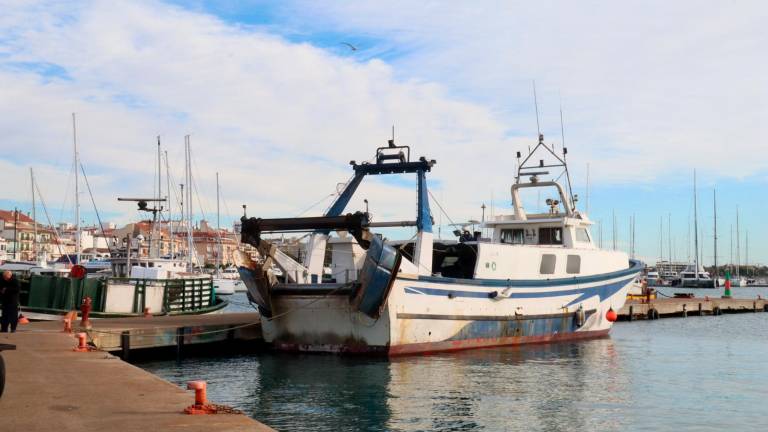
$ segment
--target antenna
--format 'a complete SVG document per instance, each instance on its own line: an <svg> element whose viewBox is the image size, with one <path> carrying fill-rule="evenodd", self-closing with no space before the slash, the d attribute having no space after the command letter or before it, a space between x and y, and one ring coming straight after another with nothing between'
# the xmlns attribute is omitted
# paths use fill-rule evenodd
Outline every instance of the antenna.
<svg viewBox="0 0 768 432"><path fill-rule="evenodd" d="M392 137L388 142L389 147L395 147L395 126L393 123L392 128Z"/></svg>
<svg viewBox="0 0 768 432"><path fill-rule="evenodd" d="M540 137L541 135L541 131L540 127L539 114L538 106L536 89L535 80L532 81L533 89L534 99L536 115L537 128L537 132Z"/></svg>
<svg viewBox="0 0 768 432"><path fill-rule="evenodd" d="M560 114L561 130L562 144L565 150L566 146L564 135L564 123L563 118L562 101L560 97Z"/></svg>

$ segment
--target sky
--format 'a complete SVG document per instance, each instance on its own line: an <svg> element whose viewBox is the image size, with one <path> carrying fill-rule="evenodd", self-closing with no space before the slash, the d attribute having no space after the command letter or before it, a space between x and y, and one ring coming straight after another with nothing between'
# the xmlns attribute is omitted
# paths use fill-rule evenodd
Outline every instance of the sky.
<svg viewBox="0 0 768 432"><path fill-rule="evenodd" d="M67 2L0 0L0 183L0 208L31 209L29 170L32 166L48 214L40 220L73 221L72 113L76 113L80 157L101 219L124 223L142 216L116 197L155 195L157 135L167 153L175 196L184 177L184 135L191 135L196 215L215 221L216 196L215 173L219 172L224 226L240 216L245 203L249 216L278 217L321 214L339 187L351 177L350 160L369 161L395 128L396 141L438 162L427 181L447 215L432 206L438 224L481 218L481 204L494 214L510 212L509 189L515 174L515 154L536 144L537 120L532 88L535 80L540 127L547 143L561 149L565 138L574 192L580 195L579 209L586 210L587 168L589 164L589 215L609 248L615 214L618 248L628 250L630 216L635 218L636 254L650 262L659 258L661 243L667 259L671 232L674 259L687 259L693 212L693 170L697 171L699 226L705 264L713 260L713 189L717 189L719 262L730 260L731 229L739 212L743 263L749 238L749 262L768 262L768 236L758 223L764 214L768 164L765 154L768 60L764 54L768 5L755 1L719 2L715 1L453 2L167 1L152 0ZM348 210L362 209L365 197L376 220L412 218L415 213L415 177L366 180ZM83 221L96 220L85 182L80 185Z"/></svg>

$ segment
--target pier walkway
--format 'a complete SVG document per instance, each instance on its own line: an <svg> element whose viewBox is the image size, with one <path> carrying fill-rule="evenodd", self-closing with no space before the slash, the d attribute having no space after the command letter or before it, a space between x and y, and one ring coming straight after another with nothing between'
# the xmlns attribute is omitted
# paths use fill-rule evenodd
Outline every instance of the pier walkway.
<svg viewBox="0 0 768 432"><path fill-rule="evenodd" d="M0 415L4 430L13 431L147 431L271 431L272 429L242 414L188 415L183 413L183 409L194 402L194 392L184 390L120 359L104 351L78 352L72 351L78 342L72 334L63 333L61 321L19 326L18 332L13 334L0 334L0 343L16 344L16 351L3 351L7 371L5 392L0 402ZM225 337L237 337L237 330L254 332L253 326L241 327L253 321L255 314L225 314L191 317L159 317L93 321L94 329L102 330L157 333L172 328L174 336L170 341L154 337L154 341L175 342L176 328L197 330L239 328L220 332ZM105 337L102 341L105 348L116 349L112 344ZM195 343L194 331L190 330L190 343ZM137 335L137 346L143 345Z"/></svg>
<svg viewBox="0 0 768 432"><path fill-rule="evenodd" d="M672 317L679 317L712 315L716 316L725 313L768 312L768 302L764 299L746 299L711 297L697 298L667 298L650 300L649 302L637 300L628 300L618 312L618 320L629 321L640 319L654 319Z"/></svg>

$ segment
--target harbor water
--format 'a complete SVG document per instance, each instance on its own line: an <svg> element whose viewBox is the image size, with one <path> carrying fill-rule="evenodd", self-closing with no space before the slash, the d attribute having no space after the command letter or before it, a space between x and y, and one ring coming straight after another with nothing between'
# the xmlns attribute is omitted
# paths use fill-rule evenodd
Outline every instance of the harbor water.
<svg viewBox="0 0 768 432"><path fill-rule="evenodd" d="M484 349L445 354L387 359L325 355L295 355L266 352L254 355L217 356L141 363L141 367L184 388L188 380L205 379L210 400L230 405L281 431L440 431L621 430L676 431L767 430L768 412L765 402L768 385L768 313L752 313L712 317L690 317L615 324L610 337L583 342ZM741 294L753 296L767 293L765 288L743 288ZM231 309L244 309L244 296L237 294Z"/></svg>

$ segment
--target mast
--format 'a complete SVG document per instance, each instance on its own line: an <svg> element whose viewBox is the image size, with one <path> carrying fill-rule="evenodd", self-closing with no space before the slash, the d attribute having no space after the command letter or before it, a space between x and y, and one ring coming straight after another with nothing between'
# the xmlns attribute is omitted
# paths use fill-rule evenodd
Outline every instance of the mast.
<svg viewBox="0 0 768 432"><path fill-rule="evenodd" d="M186 198L184 187L184 183L179 184L180 188L180 198L180 222L179 226L180 230L186 230L185 226L186 216L184 205ZM185 166L185 173L186 171L186 164ZM186 174L185 176L185 182L186 180ZM182 246L180 243L180 249ZM185 154L186 156L186 151Z"/></svg>
<svg viewBox="0 0 768 432"><path fill-rule="evenodd" d="M670 267L671 269L671 264L673 260L672 257L672 246L671 225L671 213L672 212L668 213L668 234L669 254L669 259Z"/></svg>
<svg viewBox="0 0 768 432"><path fill-rule="evenodd" d="M32 251L33 255L33 259L36 263L38 259L37 247L38 235L36 219L35 191L34 188L34 176L33 169L34 168L30 167L30 175L32 198L32 211L33 227L34 231L33 244L33 249Z"/></svg>
<svg viewBox="0 0 768 432"><path fill-rule="evenodd" d="M749 276L749 241L748 230L746 230L745 233L745 250L746 248L745 266L747 267L746 272L748 278Z"/></svg>
<svg viewBox="0 0 768 432"><path fill-rule="evenodd" d="M695 262L694 260L695 268L695 278L698 282L699 276L699 259L698 230L697 203L696 172L694 168L694 232Z"/></svg>
<svg viewBox="0 0 768 432"><path fill-rule="evenodd" d="M716 193L716 189L713 189L713 198L714 220L714 280L715 286L717 286L717 280L719 275L718 268L718 261L717 263L718 256L717 245L718 241L717 230L717 216Z"/></svg>
<svg viewBox="0 0 768 432"><path fill-rule="evenodd" d="M162 198L161 182L162 178L161 161L161 155L162 157L161 148L160 137L158 134L157 139L157 173L158 187L157 198L159 203ZM156 235L156 247L155 256L158 257L161 255L161 227L154 228L153 226L153 231L157 230ZM159 223L162 218L162 213L159 221L156 216L155 227Z"/></svg>
<svg viewBox="0 0 768 432"><path fill-rule="evenodd" d="M219 274L219 268L221 263L222 245L221 237L220 220L220 208L219 185L219 174L220 173L216 172L216 198L217 220L217 230L218 250L216 264L216 271L217 277Z"/></svg>
<svg viewBox="0 0 768 432"><path fill-rule="evenodd" d="M187 185L187 213L188 217L187 234L188 258L188 263L189 271L193 272L193 259L194 247L192 235L193 235L192 218L192 186L191 157L191 151L190 136L186 134L186 168L185 166Z"/></svg>
<svg viewBox="0 0 768 432"><path fill-rule="evenodd" d="M659 234L659 247L660 245L659 254L659 260L663 262L663 217L664 216L660 217Z"/></svg>
<svg viewBox="0 0 768 432"><path fill-rule="evenodd" d="M740 240L739 217L739 209L737 205L736 210L736 276L737 280L740 280Z"/></svg>
<svg viewBox="0 0 768 432"><path fill-rule="evenodd" d="M80 259L81 257L81 238L80 215L79 192L79 175L78 177L79 155L77 145L76 120L76 114L72 113L73 136L74 158L75 184L75 205L76 239L76 264L81 265Z"/></svg>
<svg viewBox="0 0 768 432"><path fill-rule="evenodd" d="M174 246L175 240L173 232L173 219L172 214L173 212L170 197L171 186L170 181L170 174L167 149L164 153L166 172L166 200L168 207L168 221L169 243L169 253L172 260L174 257Z"/></svg>
<svg viewBox="0 0 768 432"><path fill-rule="evenodd" d="M733 269L734 258L733 251L733 226L731 223L730 228L730 234L729 238L730 242L729 263L729 267L732 271Z"/></svg>

